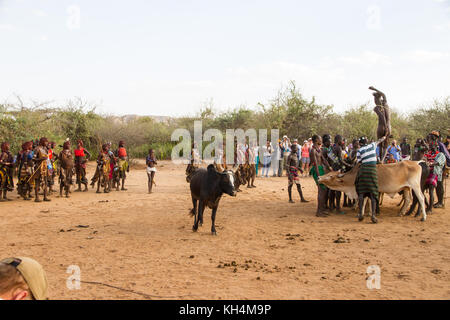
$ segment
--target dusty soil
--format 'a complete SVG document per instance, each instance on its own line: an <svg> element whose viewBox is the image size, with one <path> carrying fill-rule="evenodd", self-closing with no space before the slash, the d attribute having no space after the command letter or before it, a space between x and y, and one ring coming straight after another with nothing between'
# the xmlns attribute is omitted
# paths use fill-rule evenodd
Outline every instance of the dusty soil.
<svg viewBox="0 0 450 320"><path fill-rule="evenodd" d="M245 189L235 198L224 196L220 204L217 217L217 237L210 234L210 210L206 211L204 226L196 233L192 233L193 218L187 215L191 205L189 189L184 177L184 167L178 167L168 162L161 162L156 177L157 184L153 194L147 194L147 178L144 168L131 170L127 183L128 191L97 194L92 190L86 193L72 193L71 199L59 198L54 194L50 203L27 202L12 196L14 201L0 204L0 240L1 256L29 256L41 261L48 275L50 299L349 299L450 299L450 209L436 209L426 222L420 222L418 218L397 216L399 198L385 200L379 222L374 226L367 217L364 222L358 222L353 211L346 209L346 215L334 214L327 218L315 218L316 186L311 178L301 179L305 194L310 203L301 204L295 193L296 204L287 203L287 178L256 179L257 189ZM381 269L381 290L369 290L366 285L366 270L369 265L378 265ZM69 265L78 265L81 270L81 289L69 290L66 285ZM94 172L91 165L88 176Z"/></svg>

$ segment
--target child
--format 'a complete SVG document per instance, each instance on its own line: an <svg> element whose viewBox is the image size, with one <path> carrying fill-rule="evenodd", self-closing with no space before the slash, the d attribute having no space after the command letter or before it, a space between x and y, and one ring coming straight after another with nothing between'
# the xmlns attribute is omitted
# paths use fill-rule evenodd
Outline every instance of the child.
<svg viewBox="0 0 450 320"><path fill-rule="evenodd" d="M153 184L157 185L156 184L154 180L154 177L157 170L156 169L157 162L156 159L155 154L153 149L150 149L148 155L146 159L148 182L148 194L152 193L152 188Z"/></svg>
<svg viewBox="0 0 450 320"><path fill-rule="evenodd" d="M390 153L388 154L388 158L387 162L388 164L391 163L395 163L397 162L392 153Z"/></svg>

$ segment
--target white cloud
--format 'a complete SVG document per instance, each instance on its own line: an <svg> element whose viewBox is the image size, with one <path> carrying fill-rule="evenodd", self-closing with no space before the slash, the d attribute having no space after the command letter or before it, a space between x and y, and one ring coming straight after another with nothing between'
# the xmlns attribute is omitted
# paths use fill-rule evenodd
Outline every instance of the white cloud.
<svg viewBox="0 0 450 320"><path fill-rule="evenodd" d="M450 22L445 22L447 23L438 24L433 26L434 30L437 31L445 31L450 30ZM450 12L450 7L448 11Z"/></svg>
<svg viewBox="0 0 450 320"><path fill-rule="evenodd" d="M10 31L14 30L14 26L10 24L0 24L0 31Z"/></svg>
<svg viewBox="0 0 450 320"><path fill-rule="evenodd" d="M426 63L435 62L450 57L450 54L447 52L432 51L422 50L414 50L416 51L408 52L405 56L407 60L417 63Z"/></svg>
<svg viewBox="0 0 450 320"><path fill-rule="evenodd" d="M371 51L365 51L364 53L358 56L346 56L338 58L338 62L354 65L359 65L369 67L376 65L391 65L392 63L391 58L388 56Z"/></svg>
<svg viewBox="0 0 450 320"><path fill-rule="evenodd" d="M34 10L33 13L33 14L39 17L46 17L47 15L48 14L44 11L39 9L38 10Z"/></svg>

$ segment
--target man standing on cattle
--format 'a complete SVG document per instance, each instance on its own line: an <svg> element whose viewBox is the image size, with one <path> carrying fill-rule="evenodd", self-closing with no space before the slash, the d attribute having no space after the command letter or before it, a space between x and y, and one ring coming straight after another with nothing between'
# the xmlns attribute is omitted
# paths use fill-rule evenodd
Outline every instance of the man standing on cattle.
<svg viewBox="0 0 450 320"><path fill-rule="evenodd" d="M122 180L122 185L121 190L127 191L125 190L127 190L124 186L125 181L126 177L126 172L129 172L129 166L128 161L127 152L125 148L125 143L123 140L119 141L119 147L117 151L118 157L118 162L120 173L120 177Z"/></svg>
<svg viewBox="0 0 450 320"><path fill-rule="evenodd" d="M41 183L43 188L44 201L52 201L48 197L48 178L49 176L48 165L50 161L49 158L47 146L48 146L48 139L44 137L39 140L39 144L34 151L33 160L35 163L35 170L32 177L35 182L35 202L42 202L39 198L39 194Z"/></svg>
<svg viewBox="0 0 450 320"><path fill-rule="evenodd" d="M87 149L84 148L84 145L82 140L78 140L77 147L74 152L75 156L76 181L78 185L78 189L76 191L80 192L81 191L81 184L85 184L85 188L84 192L88 190L88 182L86 176L86 165L87 161L91 158L91 154L89 153Z"/></svg>
<svg viewBox="0 0 450 320"><path fill-rule="evenodd" d="M14 160L12 155L10 151L10 146L8 142L4 142L1 144L0 163L0 192L1 190L0 197L0 201L4 201L11 200L7 198L7 192L10 191L10 192L14 190L13 178L13 174Z"/></svg>
<svg viewBox="0 0 450 320"><path fill-rule="evenodd" d="M387 100L385 94L372 86L368 88L376 92L373 93L375 104L374 112L377 114L378 118L377 139L385 138L380 146L380 152L379 157L383 163L385 157L388 145L388 141L386 139L391 136L390 113L390 109L387 103Z"/></svg>
<svg viewBox="0 0 450 320"><path fill-rule="evenodd" d="M301 186L300 182L299 171L303 174L303 170L300 167L300 165L297 154L298 150L297 149L297 145L291 145L291 152L287 160L288 187L289 203L295 203L292 199L292 187L294 183L296 184L298 193L300 194L301 202L305 203L308 202L303 195Z"/></svg>
<svg viewBox="0 0 450 320"><path fill-rule="evenodd" d="M374 215L376 211L378 202L378 186L377 163L377 156L376 151L377 145L385 141L387 137L383 137L377 141L369 144L366 137L362 137L359 141L360 147L357 153L357 160L361 165L357 174L355 183L359 204L359 220L362 221L364 216L362 215L363 209L364 197L369 196L371 200L372 210L372 222L376 223L377 221Z"/></svg>

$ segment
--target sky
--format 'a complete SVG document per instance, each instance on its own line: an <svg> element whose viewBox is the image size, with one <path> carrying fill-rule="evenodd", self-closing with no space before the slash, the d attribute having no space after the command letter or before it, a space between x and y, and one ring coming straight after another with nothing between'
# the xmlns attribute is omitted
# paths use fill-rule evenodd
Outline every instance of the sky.
<svg viewBox="0 0 450 320"><path fill-rule="evenodd" d="M293 80L307 99L314 96L320 104L333 104L340 113L351 107L372 101L368 87L372 85L386 92L390 106L402 112L408 112L450 95L450 0L316 0L221 0L167 0L163 1L145 0L116 1L112 0L0 0L0 102L16 102L16 94L26 101L52 101L54 105L62 104L77 96L97 106L101 113L178 116L194 114L210 100L218 111L244 106L255 108L258 102L265 103L276 96L278 90Z"/></svg>

